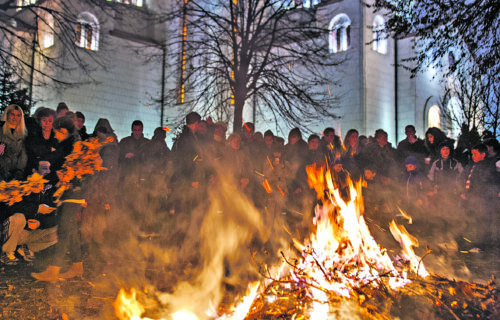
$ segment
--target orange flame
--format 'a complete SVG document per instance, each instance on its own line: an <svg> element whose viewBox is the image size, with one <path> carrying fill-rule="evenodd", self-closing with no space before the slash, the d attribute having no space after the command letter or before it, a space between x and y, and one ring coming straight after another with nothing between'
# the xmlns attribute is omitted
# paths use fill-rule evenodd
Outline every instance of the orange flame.
<svg viewBox="0 0 500 320"><path fill-rule="evenodd" d="M139 317L144 313L145 309L140 302L136 301L136 292L134 288L131 289L129 294L122 288L119 292L117 298L113 304L116 316L122 320L135 320L144 319Z"/></svg>
<svg viewBox="0 0 500 320"><path fill-rule="evenodd" d="M269 193L269 194L273 192L273 191L267 179L266 178L263 182L263 185L267 193Z"/></svg>
<svg viewBox="0 0 500 320"><path fill-rule="evenodd" d="M270 160L269 156L267 156L267 160L271 168L271 170L274 170L274 167L271 160Z"/></svg>
<svg viewBox="0 0 500 320"><path fill-rule="evenodd" d="M418 247L418 240L413 236L409 234L404 226L398 225L393 219L389 225L390 230L395 239L399 242L403 250L402 253L403 258L409 261L412 269L415 273L422 277L425 277L429 275L425 268L423 264L415 254L413 248L414 247Z"/></svg>

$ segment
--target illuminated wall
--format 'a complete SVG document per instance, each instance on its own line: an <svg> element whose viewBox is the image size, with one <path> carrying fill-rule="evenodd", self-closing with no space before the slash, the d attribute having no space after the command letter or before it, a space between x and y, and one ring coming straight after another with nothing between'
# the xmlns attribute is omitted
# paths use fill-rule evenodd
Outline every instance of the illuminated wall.
<svg viewBox="0 0 500 320"><path fill-rule="evenodd" d="M422 137L428 125L428 111L431 106L438 104L441 93L441 87L437 81L432 78L434 72L430 71L411 79L409 73L401 68L395 68L395 41L391 38L376 43L372 41L382 35L381 28L383 14L375 15L359 1L322 1L317 7L316 16L318 24L327 28L339 17L347 17L350 22L349 43L337 44L332 50L332 39L345 38L345 33L341 32L329 36L328 41L331 53L347 59L339 66L331 70L340 85L327 88L319 88L318 91L335 96L341 100L334 112L342 118L339 120L328 119L312 130L319 133L326 127L334 127L338 134L344 135L351 128L357 128L362 135L373 135L376 129L382 128L389 133L389 140L394 145L404 138L404 127L408 124L414 124ZM412 52L412 39L404 39L397 42L397 61L404 57L410 56ZM263 130L271 127L265 119L256 119L256 130ZM245 121L251 121L251 105L246 114ZM284 129L282 135L286 137L288 132Z"/></svg>
<svg viewBox="0 0 500 320"><path fill-rule="evenodd" d="M56 43L50 50L65 57L64 63L72 70L49 70L58 78L71 83L78 83L78 85L62 87L41 85L34 87L34 99L38 102L36 107L43 106L55 108L60 101L66 102L72 111L80 111L85 114L87 130L92 132L97 121L101 117L108 118L120 139L131 134L130 125L135 118L144 122L144 136L151 137L155 128L160 126L160 111L162 50L159 44L165 39L165 31L152 23L146 7L151 8L153 1L141 2L139 7L134 1L112 1L108 10L102 10L75 0L72 8L78 16L82 17L82 21L76 26L75 34L80 34L75 43L80 57L89 68L84 72L69 60L70 52ZM38 83L42 83L42 77L38 76ZM37 66L43 62L36 60Z"/></svg>

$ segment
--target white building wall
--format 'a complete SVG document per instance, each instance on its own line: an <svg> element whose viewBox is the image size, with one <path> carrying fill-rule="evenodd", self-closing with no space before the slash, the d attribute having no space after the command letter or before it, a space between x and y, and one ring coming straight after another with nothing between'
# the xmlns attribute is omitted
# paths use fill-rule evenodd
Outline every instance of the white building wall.
<svg viewBox="0 0 500 320"><path fill-rule="evenodd" d="M111 124L120 139L131 134L130 127L133 120L141 120L144 124L144 135L151 138L154 128L160 126L160 108L158 102L161 90L161 68L155 60L147 64L143 57L137 54L133 49L135 45L131 42L110 37L109 41L121 49L113 52L111 59L107 59L106 69L100 68L91 73L95 82L67 88L60 90L53 90L49 87L39 88L35 93L35 99L40 101L40 105L55 108L60 101L66 102L72 111L82 111L86 117L86 124L88 131L92 132L96 123L99 118L108 118ZM161 56L161 50L150 48L149 53ZM105 48L101 48L102 54L111 54Z"/></svg>
<svg viewBox="0 0 500 320"><path fill-rule="evenodd" d="M385 40L387 45L387 52L384 54L373 50L371 42L373 38L373 31L372 27L374 22L375 16L370 9L365 8L364 27L364 68L366 100L365 103L366 114L365 125L365 134L369 135L373 135L375 131L380 128L388 132L388 138L390 142L395 143L395 89L394 50L393 39L390 38Z"/></svg>
<svg viewBox="0 0 500 320"><path fill-rule="evenodd" d="M111 35L110 30L118 31L133 35L138 35L140 39L149 39L162 38L153 28L146 28L146 20L141 18L145 10L131 6L123 6L124 15L119 15L117 11L111 10L104 12L78 5L74 6L75 12L87 11L96 16L100 24L99 47L98 51L91 51L81 48L77 48L81 59L88 64L88 76L67 57L65 64L71 71L59 72L56 77L79 85L57 88L53 86L38 86L34 88L34 99L38 102L36 107L43 106L55 108L60 101L66 102L72 111L82 111L86 117L86 129L91 133L94 129L95 124L99 118L108 118L117 135L120 139L131 134L130 126L133 120L141 120L144 124L144 135L149 138L153 135L154 129L161 125L161 110L159 101L161 93L162 50L149 43L127 40L122 36ZM56 45L51 50L58 52L64 57L69 56L68 51ZM135 15L137 23L130 22Z"/></svg>
<svg viewBox="0 0 500 320"><path fill-rule="evenodd" d="M436 71L431 69L417 74L415 78L410 78L411 75L409 71L402 68L398 68L398 119L399 117L398 128L399 140L405 139L404 131L404 127L409 124L413 124L416 128L418 137L424 138L425 132L428 128L428 111L431 106L436 105L440 106L443 93L443 89L440 83L441 77ZM412 37L398 40L398 50L400 59L404 59L413 55L412 49L413 41Z"/></svg>
<svg viewBox="0 0 500 320"><path fill-rule="evenodd" d="M334 79L338 82L339 86L330 86L330 93L341 101L334 112L341 118L337 120L327 119L323 122L321 127L315 128L318 133L326 127L334 127L337 134L344 135L349 129L354 128L358 129L364 135L364 103L363 60L362 56L363 48L363 25L362 8L356 1L340 1L318 8L318 20L326 27L328 27L332 19L339 14L345 14L351 19L351 28L350 32L351 38L350 46L347 51L331 54L337 55L344 60L339 66L332 68L331 72L334 73ZM325 94L329 94L327 91L325 88Z"/></svg>
<svg viewBox="0 0 500 320"><path fill-rule="evenodd" d="M412 80L408 72L398 67L398 128L396 129L395 94L394 39L388 39L387 55L374 52L368 43L372 38L372 30L368 27L373 24L374 16L361 2L344 0L319 4L317 11L318 24L327 27L335 16L342 13L348 15L351 21L351 41L348 51L333 54L345 59L343 63L329 71L334 79L339 81L339 87L332 83L329 91L327 87L317 90L340 100L340 105L331 105L340 120L326 119L309 130L319 133L327 127L334 127L338 134L344 135L350 128L357 128L361 134L372 135L379 127L389 132L389 141L394 143L397 130L399 141L404 137L404 125L414 123L420 136L425 132L427 124L426 112L428 108L439 100L439 86L425 73ZM145 123L145 135L150 138L154 128L160 125L161 61L162 50L109 34L110 29L163 40L168 34L169 26L145 28L142 20L135 24L129 20L142 11L134 7L126 14L117 18L116 13L97 17L101 21L100 46L98 51L92 53L101 60L106 68L91 63L94 69L91 73L96 82L60 90L54 87L35 87L35 99L40 101L37 106L55 107L59 101L66 101L73 111L81 111L86 115L88 131L92 131L99 117L108 118L120 138L129 135L131 122L137 118ZM289 128L274 125L267 114L260 118L257 111L256 130L263 131L269 128L286 138ZM167 125L183 111L182 106L165 105L164 114ZM399 57L411 56L412 44L410 39L397 40ZM176 70L168 70L166 88L175 88L177 76ZM63 74L69 79L83 79L81 70L75 69L73 73ZM253 108L247 108L243 120L253 121ZM144 58L152 54L158 56L151 60Z"/></svg>

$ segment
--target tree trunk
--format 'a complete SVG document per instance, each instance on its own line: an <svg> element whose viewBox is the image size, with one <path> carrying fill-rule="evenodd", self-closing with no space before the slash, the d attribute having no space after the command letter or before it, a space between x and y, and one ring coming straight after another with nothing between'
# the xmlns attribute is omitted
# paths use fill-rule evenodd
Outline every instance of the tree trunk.
<svg viewBox="0 0 500 320"><path fill-rule="evenodd" d="M243 123L243 118L242 120L243 114L243 110L245 102L241 97L239 97L235 96L234 114L233 121L233 133L240 133Z"/></svg>

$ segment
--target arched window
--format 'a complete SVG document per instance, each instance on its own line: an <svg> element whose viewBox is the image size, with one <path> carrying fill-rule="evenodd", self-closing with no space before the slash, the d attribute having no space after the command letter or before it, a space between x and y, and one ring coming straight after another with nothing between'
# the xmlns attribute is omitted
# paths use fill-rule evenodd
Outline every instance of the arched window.
<svg viewBox="0 0 500 320"><path fill-rule="evenodd" d="M335 53L347 50L350 46L350 33L351 21L349 17L345 14L340 14L335 17L331 20L329 29L330 33L329 42L330 52Z"/></svg>
<svg viewBox="0 0 500 320"><path fill-rule="evenodd" d="M98 50L99 36L99 25L98 21L95 16L87 12L79 14L76 30L76 43L78 46L86 49L95 51Z"/></svg>
<svg viewBox="0 0 500 320"><path fill-rule="evenodd" d="M430 107L428 111L428 127L433 127L442 128L441 121L441 112L440 108L436 105L434 105Z"/></svg>
<svg viewBox="0 0 500 320"><path fill-rule="evenodd" d="M376 15L374 19L373 26L373 36L372 49L377 52L382 54L386 54L387 52L387 35L385 29L385 22L382 16Z"/></svg>
<svg viewBox="0 0 500 320"><path fill-rule="evenodd" d="M461 127L460 129L461 124L466 120L463 114L462 105L460 101L457 97L451 97L447 104L446 113L446 123L448 131L451 137L457 137L460 133Z"/></svg>
<svg viewBox="0 0 500 320"><path fill-rule="evenodd" d="M54 19L52 15L51 14L47 14L43 19L39 19L38 25L39 35L39 42L41 49L44 49L50 47L55 44L54 43Z"/></svg>

